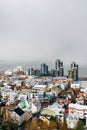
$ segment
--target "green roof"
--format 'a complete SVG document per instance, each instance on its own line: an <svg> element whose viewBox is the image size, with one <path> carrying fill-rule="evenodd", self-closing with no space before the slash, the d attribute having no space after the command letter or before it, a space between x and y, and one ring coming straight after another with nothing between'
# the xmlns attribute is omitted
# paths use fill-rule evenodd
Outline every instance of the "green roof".
<svg viewBox="0 0 87 130"><path fill-rule="evenodd" d="M41 111L41 115L47 115L52 116L56 116L55 112L49 109L44 109Z"/></svg>
<svg viewBox="0 0 87 130"><path fill-rule="evenodd" d="M28 108L29 107L29 103L28 105L27 101L23 101L19 103L20 107L23 108Z"/></svg>

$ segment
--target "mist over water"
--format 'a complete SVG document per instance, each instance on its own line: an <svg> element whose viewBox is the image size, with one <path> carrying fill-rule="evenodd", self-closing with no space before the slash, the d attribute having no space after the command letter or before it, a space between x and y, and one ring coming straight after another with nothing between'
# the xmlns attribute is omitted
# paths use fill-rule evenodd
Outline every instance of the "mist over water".
<svg viewBox="0 0 87 130"><path fill-rule="evenodd" d="M55 69L55 63L54 62L46 61L24 61L26 62L22 61L16 61L18 62L14 61L15 62L11 61L0 61L0 71L10 70L14 70L13 69L18 66L23 66L25 72L26 71L30 68L39 69L40 69L40 67L42 63L46 63L48 65L49 71L51 69ZM87 65L79 65L79 76L82 77L80 76L84 77L87 77ZM67 75L68 75L68 70L70 67L70 65L64 65L64 74Z"/></svg>

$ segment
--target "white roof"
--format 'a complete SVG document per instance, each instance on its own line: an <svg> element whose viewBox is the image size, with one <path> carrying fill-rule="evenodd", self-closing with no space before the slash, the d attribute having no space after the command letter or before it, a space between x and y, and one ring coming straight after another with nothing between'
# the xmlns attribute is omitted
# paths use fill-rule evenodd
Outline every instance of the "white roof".
<svg viewBox="0 0 87 130"><path fill-rule="evenodd" d="M87 89L81 89L81 92L87 93Z"/></svg>
<svg viewBox="0 0 87 130"><path fill-rule="evenodd" d="M48 85L36 85L32 88L36 89L40 89L41 88L45 89L47 86Z"/></svg>
<svg viewBox="0 0 87 130"><path fill-rule="evenodd" d="M72 102L70 105L69 103L69 108L73 108L81 110L86 109L87 109L87 105L74 104Z"/></svg>
<svg viewBox="0 0 87 130"><path fill-rule="evenodd" d="M8 70L3 73L6 75L12 75L12 71Z"/></svg>

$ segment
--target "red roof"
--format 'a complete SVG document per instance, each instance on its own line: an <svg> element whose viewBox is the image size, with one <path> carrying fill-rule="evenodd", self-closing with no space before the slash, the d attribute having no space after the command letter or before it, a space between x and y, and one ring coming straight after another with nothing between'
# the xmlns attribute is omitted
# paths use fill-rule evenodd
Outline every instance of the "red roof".
<svg viewBox="0 0 87 130"><path fill-rule="evenodd" d="M2 106L2 107L7 109L12 107L10 106Z"/></svg>
<svg viewBox="0 0 87 130"><path fill-rule="evenodd" d="M68 108L64 111L67 113L69 113L69 109Z"/></svg>

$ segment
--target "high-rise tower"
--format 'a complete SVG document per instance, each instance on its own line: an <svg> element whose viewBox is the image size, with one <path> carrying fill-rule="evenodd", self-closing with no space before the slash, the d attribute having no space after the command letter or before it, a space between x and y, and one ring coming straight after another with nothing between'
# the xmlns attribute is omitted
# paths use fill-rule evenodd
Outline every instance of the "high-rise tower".
<svg viewBox="0 0 87 130"><path fill-rule="evenodd" d="M64 77L64 71L63 62L58 59L55 61L55 68L58 72L58 76L62 77L63 75Z"/></svg>
<svg viewBox="0 0 87 130"><path fill-rule="evenodd" d="M48 76L48 64L47 66L44 62L42 65L41 63L41 76Z"/></svg>
<svg viewBox="0 0 87 130"><path fill-rule="evenodd" d="M74 61L73 63L72 61L70 69L68 71L68 75L70 79L71 77L74 81L78 81L78 63L77 65Z"/></svg>

